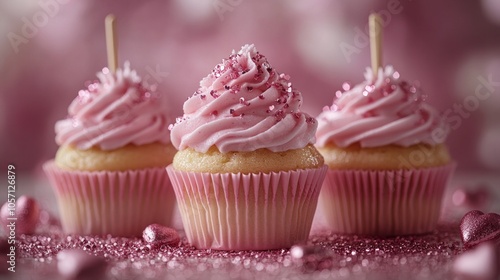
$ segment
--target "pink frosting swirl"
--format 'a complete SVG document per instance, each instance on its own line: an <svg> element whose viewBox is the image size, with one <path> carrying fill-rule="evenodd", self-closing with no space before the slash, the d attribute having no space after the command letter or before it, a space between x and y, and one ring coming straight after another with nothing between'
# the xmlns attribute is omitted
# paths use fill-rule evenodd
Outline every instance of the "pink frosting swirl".
<svg viewBox="0 0 500 280"><path fill-rule="evenodd" d="M170 119L167 114L166 104L159 94L152 90L147 89L141 82L141 78L132 70L127 61L123 69L118 69L114 75L105 67L102 72L96 74L101 82L96 81L90 84L87 89L79 91L78 95L69 106L68 111L69 116L65 119L57 122L55 126L56 136L56 142L60 145L73 145L80 149L86 149L96 146L104 150L109 150L119 148L129 144L141 145L156 142L169 143L169 135L168 126Z"/></svg>
<svg viewBox="0 0 500 280"><path fill-rule="evenodd" d="M365 74L366 81L343 93L339 91L331 107L325 107L318 117L317 146L324 146L328 143L332 143L339 147L346 147L353 144L358 143L363 147L375 147L394 144L406 147L418 143L424 143L434 145L443 142L448 129L438 112L425 102L425 97L420 90L404 81L399 81L399 73L395 72L390 65L384 69L380 68L376 80L370 67ZM433 134L438 129L440 133Z"/></svg>
<svg viewBox="0 0 500 280"><path fill-rule="evenodd" d="M262 148L266 148L274 152L303 148L309 143L314 143L314 136L317 126L316 120L308 115L300 111L302 100L302 94L293 88L286 75L279 74L271 67L266 58L257 51L253 45L246 45L237 53L233 52L231 56L216 66L212 72L200 82L200 88L183 105L184 115L171 126L171 140L173 145L180 150L190 147L199 152L205 152L212 146L216 146L220 152L241 151L252 151Z"/></svg>

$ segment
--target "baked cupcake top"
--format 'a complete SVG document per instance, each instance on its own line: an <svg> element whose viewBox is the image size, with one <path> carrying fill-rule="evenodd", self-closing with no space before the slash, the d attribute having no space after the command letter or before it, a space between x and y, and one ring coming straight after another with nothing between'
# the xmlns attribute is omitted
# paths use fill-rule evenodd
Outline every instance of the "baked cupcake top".
<svg viewBox="0 0 500 280"><path fill-rule="evenodd" d="M204 154L214 145L221 153L254 151L262 148L266 148L274 152L303 148L310 143L314 143L317 124L315 119L300 111L302 96L300 92L293 88L287 75L280 74L270 65L265 57L257 51L253 45L244 45L238 53L234 51L229 57L216 66L212 72L200 82L200 88L183 105L184 115L171 126L171 142L177 149L182 150L189 147Z"/></svg>
<svg viewBox="0 0 500 280"><path fill-rule="evenodd" d="M106 68L97 74L99 80L89 84L87 89L80 90L77 97L73 100L68 109L68 117L57 122L55 126L57 144L74 146L80 149L88 149L92 147L98 147L103 150L113 150L130 144L141 145L155 142L170 143L168 125L170 121L163 98L154 90L145 87L140 78L135 71L130 69L130 64L126 62L123 69L119 69L113 74Z"/></svg>
<svg viewBox="0 0 500 280"><path fill-rule="evenodd" d="M362 147L378 147L392 144L406 147L416 144L427 144L434 145L444 142L448 131L447 125L440 116L438 111L425 102L425 95L416 87L400 79L399 73L394 71L393 67L388 66L380 69L378 75L374 76L371 68L367 68L365 75L366 80L343 93L338 91L331 107L326 106L318 117L317 145L322 147L328 144L333 144L339 147L346 147L357 143Z"/></svg>

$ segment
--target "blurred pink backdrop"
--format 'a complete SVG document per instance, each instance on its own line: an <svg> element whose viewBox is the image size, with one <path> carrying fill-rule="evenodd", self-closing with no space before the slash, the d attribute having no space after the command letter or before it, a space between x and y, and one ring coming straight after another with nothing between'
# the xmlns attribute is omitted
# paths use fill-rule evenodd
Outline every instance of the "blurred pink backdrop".
<svg viewBox="0 0 500 280"><path fill-rule="evenodd" d="M116 14L118 21L119 55L120 65L128 59L140 75L152 77L160 89L170 100L172 115L181 115L183 101L197 89L200 79L208 74L216 64L246 43L253 43L278 71L290 75L292 83L304 94L304 111L316 116L324 106L331 104L335 91L340 89L343 82L357 83L362 81L365 68L370 65L369 50L364 32L370 12L379 11L384 19L384 63L393 65L407 81L419 81L431 104L455 118L454 127L448 139L450 150L459 165L459 172L486 172L494 174L500 170L500 85L491 81L500 81L500 12L500 3L495 0L471 1L413 1L409 0L343 1L315 0L311 1L187 0L112 1L32 0L0 1L0 166L14 163L20 173L39 172L41 163L53 157L57 148L54 139L54 122L66 116L67 107L86 81L96 79L95 74L106 65L104 18L109 13ZM491 92L486 100L473 99L477 88ZM462 113L454 112L456 106L470 108ZM489 87L481 84L481 79L490 81Z"/></svg>

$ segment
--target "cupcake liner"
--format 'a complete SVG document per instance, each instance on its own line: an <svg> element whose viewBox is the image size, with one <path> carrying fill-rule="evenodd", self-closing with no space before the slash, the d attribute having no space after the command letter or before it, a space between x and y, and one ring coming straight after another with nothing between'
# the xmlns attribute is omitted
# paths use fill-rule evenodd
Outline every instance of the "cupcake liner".
<svg viewBox="0 0 500 280"><path fill-rule="evenodd" d="M138 170L120 171L68 171L58 168L53 160L44 164L43 168L54 190L58 203L62 227L65 232L84 235L105 235L110 234L114 236L141 236L144 228L153 223L157 223L165 225L170 225L175 204L175 196L169 179L164 168L151 168Z"/></svg>
<svg viewBox="0 0 500 280"><path fill-rule="evenodd" d="M444 166L411 170L368 171L364 170L328 170L319 198L319 209L323 211L326 225L336 232L341 233L364 235L389 236L427 233L434 230L439 218L444 191L448 181L455 168L455 163Z"/></svg>
<svg viewBox="0 0 500 280"><path fill-rule="evenodd" d="M288 248L295 244L305 242L308 237L316 207L321 186L327 169L326 165L321 168L273 173L253 173L249 174L235 173L224 173L218 174L176 171L171 164L166 168L175 192L181 216L188 241L197 248L204 249L208 248L222 250L262 250Z"/></svg>

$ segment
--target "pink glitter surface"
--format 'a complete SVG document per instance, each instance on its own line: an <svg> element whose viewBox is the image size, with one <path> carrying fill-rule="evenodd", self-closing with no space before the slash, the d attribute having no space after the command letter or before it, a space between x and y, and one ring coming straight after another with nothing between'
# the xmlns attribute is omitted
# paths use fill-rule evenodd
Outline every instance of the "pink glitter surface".
<svg viewBox="0 0 500 280"><path fill-rule="evenodd" d="M15 279L65 279L58 273L56 256L59 251L66 249L81 249L94 256L104 257L108 264L105 273L92 277L98 279L404 279L452 279L452 265L455 258L463 249L458 225L444 225L432 234L381 239L333 234L327 231L317 231L310 236L307 244L296 245L290 250L286 249L267 251L230 251L198 250L188 244L184 235L181 231L181 241L178 246L163 245L157 248L139 238L92 237L90 236L64 235L58 227L39 228L36 235L21 235L17 241L18 266Z"/></svg>

